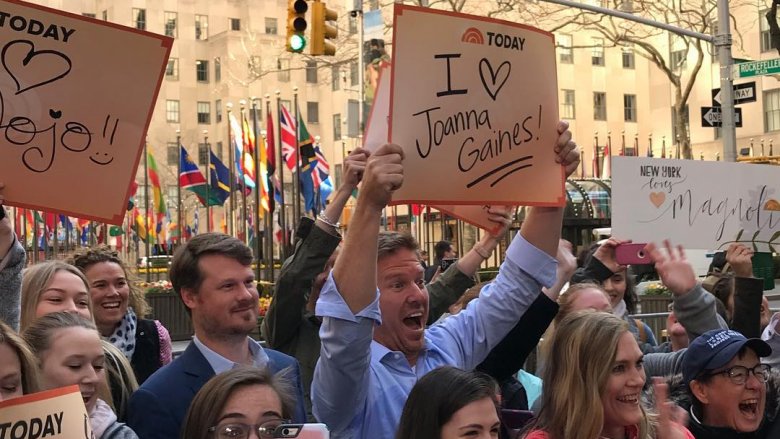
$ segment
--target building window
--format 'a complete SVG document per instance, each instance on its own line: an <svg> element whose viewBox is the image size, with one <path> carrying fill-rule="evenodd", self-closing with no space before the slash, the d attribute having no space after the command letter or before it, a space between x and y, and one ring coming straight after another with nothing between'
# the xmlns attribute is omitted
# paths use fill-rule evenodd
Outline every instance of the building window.
<svg viewBox="0 0 780 439"><path fill-rule="evenodd" d="M221 141L217 141L216 144L217 153L216 154L218 158L222 161L224 156L223 146L223 142Z"/></svg>
<svg viewBox="0 0 780 439"><path fill-rule="evenodd" d="M359 83L359 69L358 62L354 61L350 63L350 82L351 86L357 86Z"/></svg>
<svg viewBox="0 0 780 439"><path fill-rule="evenodd" d="M265 20L265 33L267 34L276 35L278 32L277 18L266 17Z"/></svg>
<svg viewBox="0 0 780 439"><path fill-rule="evenodd" d="M172 122L177 123L180 121L179 112L179 100L166 100L166 122Z"/></svg>
<svg viewBox="0 0 780 439"><path fill-rule="evenodd" d="M331 67L331 87L332 91L336 91L340 89L340 82L339 84L340 76L340 70L339 66L335 65Z"/></svg>
<svg viewBox="0 0 780 439"><path fill-rule="evenodd" d="M215 118L217 123L220 123L222 120L222 108L221 106L222 104L220 99L219 99L215 101Z"/></svg>
<svg viewBox="0 0 780 439"><path fill-rule="evenodd" d="M766 16L770 9L765 9L760 11L758 20L760 24L760 44L761 52L767 52L773 50L772 46L770 30L768 21Z"/></svg>
<svg viewBox="0 0 780 439"><path fill-rule="evenodd" d="M353 35L357 33L358 31L358 24L357 17L353 17L351 14L348 19L348 31L349 35Z"/></svg>
<svg viewBox="0 0 780 439"><path fill-rule="evenodd" d="M198 165L203 166L207 166L209 162L209 149L207 143L198 143ZM210 176L210 171L209 174Z"/></svg>
<svg viewBox="0 0 780 439"><path fill-rule="evenodd" d="M339 140L342 138L341 129L341 115L338 113L334 114L333 115L333 138L335 142L335 140Z"/></svg>
<svg viewBox="0 0 780 439"><path fill-rule="evenodd" d="M604 39L599 37L592 37L592 65L597 66L605 66L604 49Z"/></svg>
<svg viewBox="0 0 780 439"><path fill-rule="evenodd" d="M108 21L108 14L107 10L103 10L101 14L103 22L104 21Z"/></svg>
<svg viewBox="0 0 780 439"><path fill-rule="evenodd" d="M146 9L134 8L132 10L133 22L134 28L142 30L146 30Z"/></svg>
<svg viewBox="0 0 780 439"><path fill-rule="evenodd" d="M165 35L171 37L175 38L178 36L177 27L177 12L164 11L164 17Z"/></svg>
<svg viewBox="0 0 780 439"><path fill-rule="evenodd" d="M215 82L220 82L221 80L221 61L219 57L215 57L214 62Z"/></svg>
<svg viewBox="0 0 780 439"><path fill-rule="evenodd" d="M634 12L634 8L633 1L631 0L624 0L619 3L619 10L620 10L624 12L632 13Z"/></svg>
<svg viewBox="0 0 780 439"><path fill-rule="evenodd" d="M627 122L637 122L637 110L636 95L630 94L624 94L624 120Z"/></svg>
<svg viewBox="0 0 780 439"><path fill-rule="evenodd" d="M196 78L198 82L207 83L209 82L209 65L208 61L204 60L196 60Z"/></svg>
<svg viewBox="0 0 780 439"><path fill-rule="evenodd" d="M195 15L195 40L208 40L208 16L204 15Z"/></svg>
<svg viewBox="0 0 780 439"><path fill-rule="evenodd" d="M168 142L166 150L167 150L167 166L178 166L179 158L179 150L177 142Z"/></svg>
<svg viewBox="0 0 780 439"><path fill-rule="evenodd" d="M290 82L290 59L281 59L281 58L277 60L278 78L279 82Z"/></svg>
<svg viewBox="0 0 780 439"><path fill-rule="evenodd" d="M179 67L178 58L169 58L166 69L166 78L172 80L179 80Z"/></svg>
<svg viewBox="0 0 780 439"><path fill-rule="evenodd" d="M675 50L670 53L670 67L675 70L679 70L685 67L687 59L687 49L678 49L680 50Z"/></svg>
<svg viewBox="0 0 780 439"><path fill-rule="evenodd" d="M240 19L236 18L230 18L230 27L231 31L240 31L241 29L241 24Z"/></svg>
<svg viewBox="0 0 780 439"><path fill-rule="evenodd" d="M85 17L94 18L96 18L96 14L92 13L82 13L81 15Z"/></svg>
<svg viewBox="0 0 780 439"><path fill-rule="evenodd" d="M210 107L210 102L197 102L197 120L198 124L210 124L210 114L211 116Z"/></svg>
<svg viewBox="0 0 780 439"><path fill-rule="evenodd" d="M179 206L178 193L179 195L179 189L177 185L167 185L167 194L166 201L168 206L171 207L175 206Z"/></svg>
<svg viewBox="0 0 780 439"><path fill-rule="evenodd" d="M560 63L564 63L569 64L573 63L573 52L572 45L573 43L572 36L567 34L561 34L556 36Z"/></svg>
<svg viewBox="0 0 780 439"><path fill-rule="evenodd" d="M635 69L635 55L634 51L633 44L622 47L622 65L624 69Z"/></svg>
<svg viewBox="0 0 780 439"><path fill-rule="evenodd" d="M763 99L765 132L777 131L780 130L780 89L764 91Z"/></svg>
<svg viewBox="0 0 780 439"><path fill-rule="evenodd" d="M317 65L316 61L306 61L306 83L317 83L318 79L317 78Z"/></svg>
<svg viewBox="0 0 780 439"><path fill-rule="evenodd" d="M561 106L561 117L565 119L575 119L575 90L570 90L565 89L561 91L563 95Z"/></svg>
<svg viewBox="0 0 780 439"><path fill-rule="evenodd" d="M604 121L607 119L606 98L606 93L602 92L594 92L594 120L599 120Z"/></svg>
<svg viewBox="0 0 780 439"><path fill-rule="evenodd" d="M369 10L375 10L379 9L379 0L369 0Z"/></svg>
<svg viewBox="0 0 780 439"><path fill-rule="evenodd" d="M319 107L318 102L307 102L307 123L319 123Z"/></svg>

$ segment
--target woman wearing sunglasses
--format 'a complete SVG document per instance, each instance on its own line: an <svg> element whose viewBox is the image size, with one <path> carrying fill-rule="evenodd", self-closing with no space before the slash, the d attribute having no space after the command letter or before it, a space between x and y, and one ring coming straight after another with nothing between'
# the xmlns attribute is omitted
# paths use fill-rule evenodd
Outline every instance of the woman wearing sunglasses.
<svg viewBox="0 0 780 439"><path fill-rule="evenodd" d="M218 375L207 382L196 395L187 413L181 435L181 439L270 439L274 437L274 432L278 426L290 422L295 406L295 400L291 385L283 378L271 375L268 370L250 367L240 367Z"/></svg>

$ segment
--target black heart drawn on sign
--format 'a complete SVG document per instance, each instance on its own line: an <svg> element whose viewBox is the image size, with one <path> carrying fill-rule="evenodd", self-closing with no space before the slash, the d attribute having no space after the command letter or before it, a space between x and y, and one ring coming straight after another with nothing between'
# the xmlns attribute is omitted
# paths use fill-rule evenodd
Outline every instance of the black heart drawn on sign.
<svg viewBox="0 0 780 439"><path fill-rule="evenodd" d="M17 89L17 95L29 90L58 80L66 76L72 70L72 62L65 54L52 50L44 50L36 51L33 42L26 40L15 40L5 45L0 54L3 66L15 82ZM16 45L27 46L24 58L20 60L16 59L8 54L9 49ZM29 83L25 83L30 77L35 78ZM32 66L33 60L37 62Z"/></svg>
<svg viewBox="0 0 780 439"><path fill-rule="evenodd" d="M58 119L62 116L62 112L59 110L56 111L52 109L50 109L49 112L50 116L54 119Z"/></svg>
<svg viewBox="0 0 780 439"><path fill-rule="evenodd" d="M481 80L485 89L491 98L495 101L499 92L508 79L511 71L511 65L508 61L504 61L497 70L494 70L489 61L485 58L480 60L479 67ZM498 77L502 75L505 66L506 68L505 73L502 80L497 81ZM486 79L487 74L489 75L490 85Z"/></svg>

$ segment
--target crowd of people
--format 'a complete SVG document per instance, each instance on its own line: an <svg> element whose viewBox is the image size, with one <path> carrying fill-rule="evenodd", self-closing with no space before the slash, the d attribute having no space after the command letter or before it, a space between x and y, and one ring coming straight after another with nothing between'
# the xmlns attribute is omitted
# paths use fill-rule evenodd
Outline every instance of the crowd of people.
<svg viewBox="0 0 780 439"><path fill-rule="evenodd" d="M632 316L637 310L637 295L630 268L617 262L616 249L627 242L613 237L593 246L575 258L571 244L561 239L563 207L532 207L508 247L495 280L475 285L475 274L505 238L512 221L506 209L490 208L487 213L497 227L458 258L449 242L436 244L433 264L422 258L418 242L407 234L380 230L382 212L403 182L403 148L389 144L371 153L358 147L345 158L343 182L318 218L301 218L293 254L284 263L261 329L265 345L250 337L258 322L258 292L250 249L239 239L219 233L197 234L177 249L169 270L170 282L189 313L195 334L184 352L173 360L171 339L161 322L149 319L149 306L118 253L104 246L79 250L64 261L47 261L29 266L8 218L0 219L0 400L78 384L95 438L274 438L285 424L324 423L333 438L426 439L436 438L589 439L780 438L778 375L771 368L780 362L780 314L771 316L758 279L753 278L750 249L734 243L711 268L714 277L699 281L681 246L648 244L646 248L661 282L673 293L666 330L670 340L660 343L647 323ZM579 153L565 122L561 122L548 159L561 165L568 177L579 165ZM358 200L345 237L338 223L345 205L359 184ZM531 372L522 369L533 356L536 366Z"/></svg>

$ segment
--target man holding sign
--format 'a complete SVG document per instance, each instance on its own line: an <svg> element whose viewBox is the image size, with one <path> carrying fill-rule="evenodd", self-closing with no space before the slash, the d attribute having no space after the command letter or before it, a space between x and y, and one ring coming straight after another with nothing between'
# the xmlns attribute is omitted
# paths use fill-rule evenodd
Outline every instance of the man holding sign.
<svg viewBox="0 0 780 439"><path fill-rule="evenodd" d="M523 224L520 234L514 238L496 280L482 291L479 300L460 313L425 329L428 310L428 296L414 238L396 234L379 235L381 212L404 181L403 151L398 145L384 145L369 158L358 202L342 252L321 293L316 309L317 315L324 318L320 333L322 346L312 388L312 399L315 417L328 425L336 437L393 438L405 400L418 378L437 367L450 365L469 370L481 363L493 347L514 327L544 286L552 286L556 275L556 256L562 223L563 207L539 207L532 209ZM562 165L567 177L578 167L579 155L565 122L558 124L558 140L548 159ZM379 246L365 245L377 241Z"/></svg>

